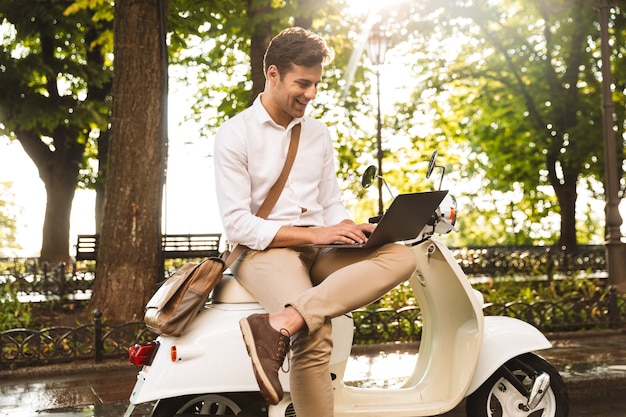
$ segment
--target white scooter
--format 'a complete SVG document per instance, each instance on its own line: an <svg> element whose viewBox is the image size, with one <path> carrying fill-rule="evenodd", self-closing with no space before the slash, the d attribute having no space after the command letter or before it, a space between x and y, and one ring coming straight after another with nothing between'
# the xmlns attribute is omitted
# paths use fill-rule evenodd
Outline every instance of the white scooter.
<svg viewBox="0 0 626 417"><path fill-rule="evenodd" d="M410 377L400 388L365 388L345 384L344 376L351 350L354 325L350 314L333 319L333 347L331 366L335 396L335 416L340 417L434 416L450 411L466 399L466 412L469 417L495 416L502 417L567 417L569 409L567 390L557 370L533 351L551 348L551 344L536 328L522 321L507 317L483 317L483 296L472 287L448 248L431 236L453 230L456 217L456 202L448 195L434 214L432 221L410 245L417 259L417 270L409 281L422 313L423 329L415 366ZM177 415L227 415L281 417L296 416L291 399L288 374L281 372L280 377L285 394L279 405L267 406L261 397L238 325L240 318L264 311L256 300L231 276L225 276L213 293L210 301L181 337L160 336L155 341L130 348L131 363L141 366L125 417L130 417L136 404L157 401L151 416L166 417ZM427 178L436 166L436 151L430 159ZM368 169L364 185L377 177L374 169Z"/></svg>

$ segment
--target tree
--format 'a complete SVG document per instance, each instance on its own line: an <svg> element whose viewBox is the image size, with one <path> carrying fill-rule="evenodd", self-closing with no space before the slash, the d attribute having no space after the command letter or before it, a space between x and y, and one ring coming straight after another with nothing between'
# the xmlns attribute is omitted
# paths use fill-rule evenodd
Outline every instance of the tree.
<svg viewBox="0 0 626 417"><path fill-rule="evenodd" d="M108 171L105 192L104 213L91 307L99 309L110 322L117 322L138 319L148 298L153 294L155 283L162 277L161 238L161 207L166 153L167 51L165 44L165 24L166 2L159 0L118 0L115 4L114 27L114 41L115 67L113 83L113 101Z"/></svg>
<svg viewBox="0 0 626 417"><path fill-rule="evenodd" d="M437 131L431 135L432 140L442 136L466 140L471 150L466 165L471 172L484 174L485 187L491 190L506 191L517 185L523 192L526 204L525 216L534 220L553 211L561 215L558 245L569 250L575 250L577 244L576 223L577 186L580 180L603 177L603 160L597 12L589 2L511 1L495 3L487 1L461 2L450 1L443 8L435 7L423 16L431 20L434 24L416 49L425 55L417 69L424 75L422 87L418 91L416 104L432 103L433 114L437 121ZM616 69L624 67L624 43L615 42L613 64ZM622 105L617 114L620 130L624 128L625 113ZM615 7L613 15L616 22L624 20L624 11ZM541 190L547 184L553 189L556 203ZM624 91L615 89L615 99L624 104ZM624 27L612 27L613 33L623 39ZM445 42L454 38L463 48ZM442 47L449 51L449 55L440 55ZM623 156L623 139L619 147Z"/></svg>
<svg viewBox="0 0 626 417"><path fill-rule="evenodd" d="M107 131L111 82L111 68L108 60L105 39L110 22L88 10L82 10L70 16L64 14L69 2L44 2L32 0L0 0L0 17L3 27L3 44L0 55L0 132L18 140L37 167L46 190L46 207L42 238L41 259L52 262L69 261L69 234L71 206L81 171L88 171L89 167L84 158L86 149L93 149L100 134Z"/></svg>

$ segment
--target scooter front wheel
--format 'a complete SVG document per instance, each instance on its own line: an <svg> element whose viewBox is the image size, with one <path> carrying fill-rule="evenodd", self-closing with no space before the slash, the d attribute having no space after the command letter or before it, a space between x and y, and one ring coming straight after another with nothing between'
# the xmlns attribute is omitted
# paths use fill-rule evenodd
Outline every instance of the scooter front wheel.
<svg viewBox="0 0 626 417"><path fill-rule="evenodd" d="M528 406L528 400L512 382L500 373L496 373L467 398L466 405L466 413L468 417L567 417L569 410L569 401L566 387L561 377L556 369L541 357L531 353L527 353L519 356L509 361L504 365L511 373L527 390L531 390L537 376L544 372L550 377L550 383L540 401L532 408Z"/></svg>
<svg viewBox="0 0 626 417"><path fill-rule="evenodd" d="M236 394L232 393L224 394L211 393L209 394L201 394L163 399L159 400L153 411L151 417L171 417L182 414L187 415L233 416L237 415L242 416L262 416L264 414L264 405L255 397L245 394Z"/></svg>

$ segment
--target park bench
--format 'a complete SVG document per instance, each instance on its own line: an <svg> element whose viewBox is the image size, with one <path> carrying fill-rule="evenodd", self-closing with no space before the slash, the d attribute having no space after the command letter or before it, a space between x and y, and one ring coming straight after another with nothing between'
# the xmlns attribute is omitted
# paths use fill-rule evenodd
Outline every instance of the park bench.
<svg viewBox="0 0 626 417"><path fill-rule="evenodd" d="M219 250L221 234L168 234L162 236L162 252L165 259L210 257L219 255ZM75 260L96 260L98 249L98 234L92 234L90 235L78 235L77 238Z"/></svg>

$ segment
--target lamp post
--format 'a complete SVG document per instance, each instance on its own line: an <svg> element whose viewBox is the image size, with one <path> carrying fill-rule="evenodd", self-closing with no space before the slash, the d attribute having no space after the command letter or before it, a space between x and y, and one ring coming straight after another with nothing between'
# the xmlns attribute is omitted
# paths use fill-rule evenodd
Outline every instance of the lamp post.
<svg viewBox="0 0 626 417"><path fill-rule="evenodd" d="M372 28L368 41L368 56L371 62L375 67L377 104L377 134L376 138L377 142L378 181L379 211L379 215L383 215L383 208L382 189L383 181L382 160L383 156L381 134L382 125L381 120L380 95L380 75L379 66L384 63L385 55L388 44L388 38L383 28L378 24Z"/></svg>
<svg viewBox="0 0 626 417"><path fill-rule="evenodd" d="M614 126L614 115L615 109L611 91L612 78L610 66L609 28L609 10L616 2L609 0L596 0L596 5L599 11L601 38L602 86L602 110L604 139L605 177L605 196L606 204L605 213L606 217L605 234L605 239L607 266L609 277L609 283L617 287L620 292L626 292L626 247L622 241L621 230L622 220L619 210L619 198L618 193L619 187L617 165L616 140Z"/></svg>

